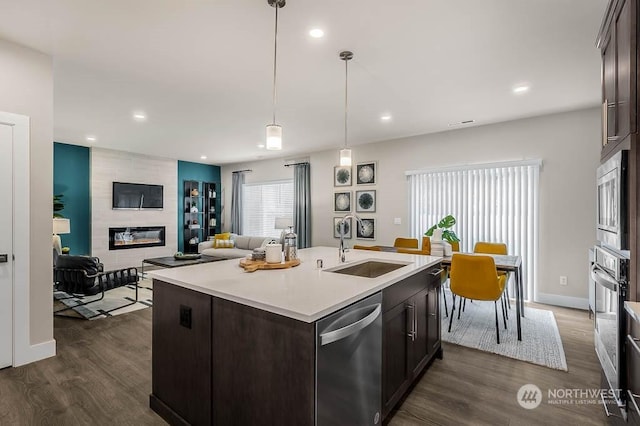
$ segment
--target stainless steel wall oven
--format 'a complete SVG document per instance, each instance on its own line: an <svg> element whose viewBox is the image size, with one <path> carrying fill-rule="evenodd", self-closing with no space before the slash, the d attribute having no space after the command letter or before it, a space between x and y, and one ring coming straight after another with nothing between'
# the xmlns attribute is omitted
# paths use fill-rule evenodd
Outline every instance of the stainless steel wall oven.
<svg viewBox="0 0 640 426"><path fill-rule="evenodd" d="M627 150L622 150L615 154L608 160L600 165L597 170L597 208L596 212L597 222L597 239L601 244L617 250L629 250L629 226L627 202Z"/></svg>
<svg viewBox="0 0 640 426"><path fill-rule="evenodd" d="M616 395L616 401L619 407L624 411L624 392L619 391L625 387L624 356L623 352L625 332L625 323L623 306L626 296L628 280L629 260L626 255L597 245L594 249L594 261L591 267L591 274L595 287L595 300L594 317L595 332L594 339L595 349L612 394Z"/></svg>

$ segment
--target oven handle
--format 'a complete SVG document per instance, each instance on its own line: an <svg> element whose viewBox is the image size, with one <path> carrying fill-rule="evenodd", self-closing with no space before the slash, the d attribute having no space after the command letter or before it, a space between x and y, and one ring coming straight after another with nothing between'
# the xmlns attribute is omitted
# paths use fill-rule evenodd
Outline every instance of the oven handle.
<svg viewBox="0 0 640 426"><path fill-rule="evenodd" d="M613 279L596 264L594 263L591 269L591 277L596 283L609 289L615 292L619 291L618 290L618 282Z"/></svg>

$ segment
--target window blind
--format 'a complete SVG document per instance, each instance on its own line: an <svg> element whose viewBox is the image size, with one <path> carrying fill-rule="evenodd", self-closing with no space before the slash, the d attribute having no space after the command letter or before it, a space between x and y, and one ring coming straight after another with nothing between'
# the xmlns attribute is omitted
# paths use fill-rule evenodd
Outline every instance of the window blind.
<svg viewBox="0 0 640 426"><path fill-rule="evenodd" d="M293 217L293 180L288 180L246 184L243 185L243 213L242 224L243 234L251 236L280 237L282 229L275 229L275 221L277 217Z"/></svg>
<svg viewBox="0 0 640 426"><path fill-rule="evenodd" d="M467 166L407 172L409 187L410 231L413 237L419 238L433 225L439 222L444 216L451 214L457 219L453 229L461 240L459 249L463 252L472 252L475 243L481 241L506 243L509 254L522 256L522 264L524 295L525 300L531 300L535 294L537 279L538 223L539 209L539 172L541 160Z"/></svg>

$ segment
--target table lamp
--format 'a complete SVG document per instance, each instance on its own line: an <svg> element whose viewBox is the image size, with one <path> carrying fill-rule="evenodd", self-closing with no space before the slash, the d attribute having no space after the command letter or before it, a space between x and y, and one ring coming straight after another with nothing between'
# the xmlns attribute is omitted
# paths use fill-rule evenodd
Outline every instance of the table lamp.
<svg viewBox="0 0 640 426"><path fill-rule="evenodd" d="M59 255L62 253L61 240L59 234L70 234L70 220L65 218L53 218L53 247Z"/></svg>

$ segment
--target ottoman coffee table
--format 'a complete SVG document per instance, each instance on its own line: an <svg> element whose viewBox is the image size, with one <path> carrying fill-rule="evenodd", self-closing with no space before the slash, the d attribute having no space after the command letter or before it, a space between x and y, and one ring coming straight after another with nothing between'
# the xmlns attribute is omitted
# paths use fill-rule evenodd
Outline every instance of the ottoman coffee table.
<svg viewBox="0 0 640 426"><path fill-rule="evenodd" d="M201 257L196 259L176 259L172 256L159 257L155 258L143 259L141 267L141 275L144 279L144 267L145 263L163 268L172 268L191 265L218 261L225 259L211 256L201 255Z"/></svg>

